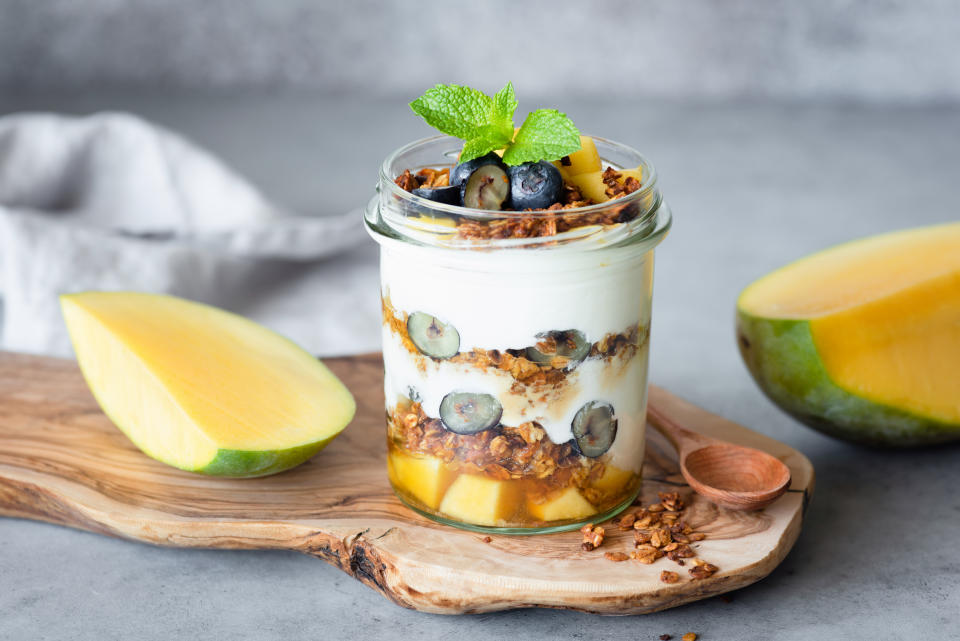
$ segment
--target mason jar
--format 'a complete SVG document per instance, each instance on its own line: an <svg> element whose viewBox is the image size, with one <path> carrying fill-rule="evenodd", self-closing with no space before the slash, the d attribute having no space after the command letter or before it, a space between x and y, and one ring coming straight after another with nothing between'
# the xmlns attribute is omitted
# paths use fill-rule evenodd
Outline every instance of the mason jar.
<svg viewBox="0 0 960 641"><path fill-rule="evenodd" d="M368 231L380 245L383 340L389 480L398 498L415 511L442 523L484 532L529 533L566 530L611 517L632 503L640 490L644 447L654 250L670 228L671 215L658 190L655 169L641 154L623 145L600 138L594 140L605 167L636 169L641 176L641 188L615 200L573 209L534 211L489 211L442 204L416 196L395 184L395 178L406 170L451 168L463 143L452 137L438 136L411 143L391 154L381 167L377 192L364 213Z"/></svg>

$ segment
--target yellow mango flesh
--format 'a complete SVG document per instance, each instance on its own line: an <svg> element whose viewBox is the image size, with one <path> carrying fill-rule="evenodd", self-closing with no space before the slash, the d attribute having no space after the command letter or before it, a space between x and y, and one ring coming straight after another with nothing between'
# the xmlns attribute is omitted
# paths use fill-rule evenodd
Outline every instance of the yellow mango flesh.
<svg viewBox="0 0 960 641"><path fill-rule="evenodd" d="M578 188L583 196L598 203L607 201L609 198L606 193L606 185L603 180L603 171L598 170L591 172L583 173L566 177L567 181ZM642 172L640 168L635 169L623 170L618 170L621 175L619 182L625 181L628 176L633 176L642 183Z"/></svg>
<svg viewBox="0 0 960 641"><path fill-rule="evenodd" d="M622 491L635 475L635 473L630 471L621 469L610 464L606 464L602 476L592 483L592 487L605 493L610 494L615 494Z"/></svg>
<svg viewBox="0 0 960 641"><path fill-rule="evenodd" d="M388 458L388 471L393 482L431 509L437 509L446 490L454 476L443 463L440 459L433 457L414 457L395 451L391 451Z"/></svg>
<svg viewBox="0 0 960 641"><path fill-rule="evenodd" d="M442 500L439 511L462 522L488 526L496 526L511 516L514 500L509 482L500 481L481 476L461 474L450 486Z"/></svg>
<svg viewBox="0 0 960 641"><path fill-rule="evenodd" d="M303 461L337 435L352 419L356 406L348 390L323 364L288 340L248 320L222 310L173 297L129 292L89 292L61 297L62 308L81 369L91 389L106 414L144 453L179 468L228 476L248 476L280 471Z"/></svg>
<svg viewBox="0 0 960 641"><path fill-rule="evenodd" d="M950 424L960 424L960 223L892 233L833 248L786 266L751 285L742 294L738 304L741 312L760 319L808 320L815 349L829 377L839 387L862 398Z"/></svg>
<svg viewBox="0 0 960 641"><path fill-rule="evenodd" d="M558 167L565 178L569 178L577 175L599 171L601 170L601 160L593 139L588 136L580 136L581 148L575 152L566 157L568 160L568 165L561 161L555 161L554 164Z"/></svg>
<svg viewBox="0 0 960 641"><path fill-rule="evenodd" d="M543 502L528 501L527 510L536 518L542 521L554 521L584 519L597 512L594 506L585 499L576 487L568 487Z"/></svg>

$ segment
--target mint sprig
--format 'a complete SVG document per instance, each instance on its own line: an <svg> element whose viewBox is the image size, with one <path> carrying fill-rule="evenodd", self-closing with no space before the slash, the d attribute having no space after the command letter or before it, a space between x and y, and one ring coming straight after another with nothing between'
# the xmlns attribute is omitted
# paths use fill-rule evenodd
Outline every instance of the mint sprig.
<svg viewBox="0 0 960 641"><path fill-rule="evenodd" d="M529 114L514 136L513 115L518 105L512 84L508 84L491 98L478 90L458 85L437 85L409 104L411 108L429 124L443 133L463 139L465 143L459 161L465 162L499 149L504 149L503 159L506 164L513 165L542 160L555 160L572 153L580 148L579 132L567 116L554 109L539 109Z"/></svg>

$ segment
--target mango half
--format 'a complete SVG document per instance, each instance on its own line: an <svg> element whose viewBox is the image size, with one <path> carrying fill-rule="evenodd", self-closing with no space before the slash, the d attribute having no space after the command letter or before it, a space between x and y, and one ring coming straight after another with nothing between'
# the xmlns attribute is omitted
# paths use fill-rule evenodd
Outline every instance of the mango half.
<svg viewBox="0 0 960 641"><path fill-rule="evenodd" d="M780 407L811 427L842 439L880 446L914 446L960 439L960 222L891 233L856 241L817 253L780 269L748 286L740 295L737 306L738 341L742 357L762 390Z"/></svg>
<svg viewBox="0 0 960 641"><path fill-rule="evenodd" d="M253 477L276 473L300 464L322 449L352 420L356 406L348 389L320 362L288 340L245 318L208 306L168 296L126 292L89 292L61 296L61 306L83 375L104 412L146 455L183 470L224 477Z"/></svg>

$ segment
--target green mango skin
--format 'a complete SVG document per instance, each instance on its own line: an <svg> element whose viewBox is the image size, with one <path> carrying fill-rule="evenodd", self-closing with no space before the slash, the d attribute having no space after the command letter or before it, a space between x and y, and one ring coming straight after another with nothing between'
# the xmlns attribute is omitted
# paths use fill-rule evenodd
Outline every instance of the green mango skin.
<svg viewBox="0 0 960 641"><path fill-rule="evenodd" d="M860 444L882 447L915 447L960 440L960 424L951 424L865 399L836 385L825 369L815 346L809 321L759 318L737 310L737 336L740 353L752 376L766 396L782 409L803 423L825 434Z"/></svg>
<svg viewBox="0 0 960 641"><path fill-rule="evenodd" d="M329 444L337 435L314 443L282 450L262 451L251 451L219 449L214 459L202 468L191 471L211 476L234 478L252 478L266 476L286 471L303 463L312 457Z"/></svg>

